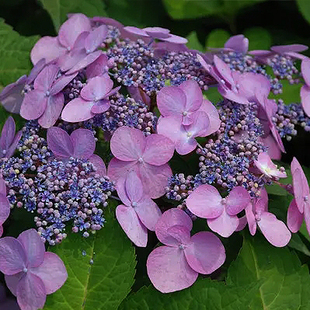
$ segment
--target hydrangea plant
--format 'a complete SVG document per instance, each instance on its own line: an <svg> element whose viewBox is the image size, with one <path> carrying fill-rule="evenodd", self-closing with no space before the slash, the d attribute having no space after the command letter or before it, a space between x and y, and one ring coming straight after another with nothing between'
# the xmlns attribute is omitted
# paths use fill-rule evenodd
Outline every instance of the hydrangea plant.
<svg viewBox="0 0 310 310"><path fill-rule="evenodd" d="M261 50L249 51L249 40L242 34L230 37L222 48L210 49L204 53L186 47L187 39L170 33L169 29L158 27L139 28L122 24L112 19L74 13L62 24L56 37L42 37L35 43L30 54L33 68L28 77L24 75L15 82L4 87L0 95L2 106L23 124L18 132L12 115L7 119L2 130L0 140L0 269L3 274L7 288L14 295L21 310L59 309L138 309L153 294L165 303L172 296L185 303L185 295L165 295L176 291L191 292L214 305L212 309L229 309L216 298L217 294L231 301L232 309L274 309L280 305L278 297L285 299L295 284L287 284L290 272L275 271L269 274L262 265L276 264L276 258L293 262L302 287L298 292L301 297L310 285L310 277L306 268L302 269L296 255L288 251L287 246L310 256L303 239L310 239L309 187L306 170L294 156L290 168L280 161L286 145L297 135L297 130L310 131L309 104L310 59L300 53L308 48L302 45L272 46L269 51ZM281 96L286 81L300 86L300 103L284 102ZM142 281L150 286L126 297L133 283L135 263L134 246L137 252L138 270L136 284L139 289ZM271 289L268 276L284 283L275 295ZM257 278L238 280L242 272L246 273L255 270ZM259 293L263 301L262 308L250 305ZM16 217L22 217L20 234L14 233ZM293 309L309 309L306 302L301 300ZM217 102L212 99L210 89L216 90L221 97ZM239 249L236 240L242 238L244 246L237 256ZM280 211L272 205L282 198ZM139 307L132 305L140 299ZM263 257L271 261L262 263ZM262 241L260 234L269 242ZM32 221L26 222L28 214Z"/></svg>

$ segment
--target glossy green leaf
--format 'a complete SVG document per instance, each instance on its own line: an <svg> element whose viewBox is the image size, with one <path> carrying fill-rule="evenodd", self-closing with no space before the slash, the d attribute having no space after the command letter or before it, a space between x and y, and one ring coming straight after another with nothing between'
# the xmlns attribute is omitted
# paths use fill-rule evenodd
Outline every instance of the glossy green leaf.
<svg viewBox="0 0 310 310"><path fill-rule="evenodd" d="M35 43L38 39L38 36L24 37L20 35L12 29L12 27L6 24L3 19L0 19L0 84L1 86L5 86L10 83L14 82L16 80L21 76L28 73L31 70L32 66L29 55L32 48Z"/></svg>
<svg viewBox="0 0 310 310"><path fill-rule="evenodd" d="M136 260L135 259L135 251L130 241L124 233L111 212L106 215L106 224L104 228L88 238L84 238L79 234L75 234L71 233L63 243L49 249L61 257L64 262L68 272L68 279L64 286L58 291L48 297L44 310L105 310L112 310L116 309L129 292L134 280Z"/></svg>
<svg viewBox="0 0 310 310"><path fill-rule="evenodd" d="M82 0L39 0L43 7L50 15L54 24L56 30L57 32L61 25L67 18L67 14L72 13L83 13L89 17L100 16L106 16L105 10L104 8L104 4L102 0L86 0L88 1Z"/></svg>

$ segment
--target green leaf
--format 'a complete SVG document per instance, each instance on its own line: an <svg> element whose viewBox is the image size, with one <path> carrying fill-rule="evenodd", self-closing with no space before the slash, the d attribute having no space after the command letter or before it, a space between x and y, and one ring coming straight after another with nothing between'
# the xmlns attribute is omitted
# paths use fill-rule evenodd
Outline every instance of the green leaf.
<svg viewBox="0 0 310 310"><path fill-rule="evenodd" d="M254 28L249 28L244 31L244 35L249 39L249 50L269 50L270 47L272 43L272 39L270 33L265 29L261 27L252 27Z"/></svg>
<svg viewBox="0 0 310 310"><path fill-rule="evenodd" d="M308 298L305 298L304 291L310 289L310 279L307 267L302 267L296 253L292 252L287 248L276 248L271 245L260 236L246 237L241 251L236 261L231 266L230 272L227 281L228 284L238 283L240 285L250 284L257 281L262 281L262 284L253 297L247 309L264 310L277 310L282 309L289 310L306 309L305 306L309 304Z"/></svg>
<svg viewBox="0 0 310 310"><path fill-rule="evenodd" d="M271 93L270 96L271 99L279 99L279 98L283 99L284 103L288 105L291 103L301 102L300 101L300 90L302 86L301 84L295 84L291 85L287 80L280 80L280 82L283 86L283 89L282 87L283 92L281 94L277 95L275 95Z"/></svg>
<svg viewBox="0 0 310 310"><path fill-rule="evenodd" d="M296 0L299 10L305 19L310 23L310 4L309 0Z"/></svg>
<svg viewBox="0 0 310 310"><path fill-rule="evenodd" d="M302 240L298 234L292 234L292 237L288 245L289 246L292 248L297 250L303 253L308 256L310 256L310 252L308 248L304 242Z"/></svg>
<svg viewBox="0 0 310 310"><path fill-rule="evenodd" d="M56 31L58 31L61 25L67 18L67 14L72 13L83 13L89 17L100 16L106 16L103 0L86 0L88 1L82 0L39 0L43 7L50 15L54 24Z"/></svg>
<svg viewBox="0 0 310 310"><path fill-rule="evenodd" d="M222 48L224 47L224 43L229 39L230 35L226 30L222 29L214 29L216 30L212 30L209 34L206 41L206 48Z"/></svg>
<svg viewBox="0 0 310 310"><path fill-rule="evenodd" d="M265 1L266 0L233 0L235 1L227 0L199 0L201 1L193 0L163 0L164 5L165 5L168 12L172 18L177 19L190 19L194 18L207 16L212 15L219 15L225 19L229 16L235 15L241 9L248 6L252 6L253 4Z"/></svg>
<svg viewBox="0 0 310 310"><path fill-rule="evenodd" d="M200 42L199 41L197 36L197 32L193 31L187 36L188 43L186 44L189 49L199 50L200 51L204 52L204 48Z"/></svg>
<svg viewBox="0 0 310 310"><path fill-rule="evenodd" d="M0 85L4 86L15 81L21 76L28 73L32 67L29 55L34 43L38 40L39 36L25 37L20 35L12 29L12 27L6 24L3 19L0 19L0 60L1 58L0 67Z"/></svg>
<svg viewBox="0 0 310 310"><path fill-rule="evenodd" d="M95 310L111 310L117 309L119 305L129 292L131 287L134 282L135 268L136 263L135 258L135 251L130 241L124 233L111 212L107 212L106 217L106 225L94 235L84 239L80 234L69 234L68 238L61 244L49 249L59 256L64 262L68 272L68 279L64 286L54 294L48 296L44 310Z"/></svg>

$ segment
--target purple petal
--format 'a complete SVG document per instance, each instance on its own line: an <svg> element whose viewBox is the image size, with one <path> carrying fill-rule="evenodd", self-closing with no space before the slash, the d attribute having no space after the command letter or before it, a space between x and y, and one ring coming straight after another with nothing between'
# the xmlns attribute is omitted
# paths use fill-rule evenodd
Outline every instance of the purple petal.
<svg viewBox="0 0 310 310"><path fill-rule="evenodd" d="M3 232L3 227L4 226L0 225L0 238L2 236Z"/></svg>
<svg viewBox="0 0 310 310"><path fill-rule="evenodd" d="M146 142L145 149L143 153L143 160L151 165L160 166L166 163L172 158L174 151L174 145L172 141L166 137L162 135L158 134L152 134L148 136L147 136L145 140Z"/></svg>
<svg viewBox="0 0 310 310"><path fill-rule="evenodd" d="M113 86L113 81L109 78L108 74L103 76L98 76L93 78L88 81L87 85L82 88L81 92L81 96L84 100L93 101L97 101L101 99L105 98L106 94L111 90Z"/></svg>
<svg viewBox="0 0 310 310"><path fill-rule="evenodd" d="M209 125L205 132L207 136L217 131L220 127L221 122L219 118L219 114L218 111L214 105L208 100L204 99L202 104L198 111L200 111L204 112L208 115L209 121Z"/></svg>
<svg viewBox="0 0 310 310"><path fill-rule="evenodd" d="M304 60L303 60L301 64L301 69L302 75L304 79L306 84L308 85L306 86L310 86L310 60L309 58Z"/></svg>
<svg viewBox="0 0 310 310"><path fill-rule="evenodd" d="M108 175L111 180L116 182L121 177L127 175L128 172L132 170L138 171L136 161L123 161L119 160L116 158L112 158L112 159L109 164L108 169Z"/></svg>
<svg viewBox="0 0 310 310"><path fill-rule="evenodd" d="M239 220L237 216L231 216L227 213L224 210L220 216L214 219L208 219L207 222L209 227L212 231L216 232L223 237L228 237L233 234L233 233L237 228L239 224Z"/></svg>
<svg viewBox="0 0 310 310"><path fill-rule="evenodd" d="M231 71L228 64L227 64L217 56L215 55L214 57L214 61L215 67L220 74L222 78L230 84L230 85L234 85L234 82Z"/></svg>
<svg viewBox="0 0 310 310"><path fill-rule="evenodd" d="M66 75L70 75L75 73L83 69L94 62L95 61L102 55L102 51L100 50L94 52L89 54L75 65L67 72L66 71Z"/></svg>
<svg viewBox="0 0 310 310"><path fill-rule="evenodd" d="M300 212L297 206L295 199L293 199L290 204L288 209L287 216L287 225L291 232L295 233L298 232L302 224L303 220L303 214L301 213Z"/></svg>
<svg viewBox="0 0 310 310"><path fill-rule="evenodd" d="M42 58L35 64L30 73L27 79L27 84L31 84L36 78L38 75L43 69L46 65L46 59L44 58Z"/></svg>
<svg viewBox="0 0 310 310"><path fill-rule="evenodd" d="M194 138L195 137L203 137L207 135L207 132L210 124L209 119L207 114L201 111L196 111L198 112L193 113L191 117L193 122L192 123L192 124L188 126L184 126L187 132L187 136L191 135L190 137Z"/></svg>
<svg viewBox="0 0 310 310"><path fill-rule="evenodd" d="M278 220L274 214L267 212L263 212L265 213L261 214L260 219L257 223L261 231L267 240L273 245L277 247L282 247L286 246L289 242L291 238L291 234L287 227L286 226L282 221Z"/></svg>
<svg viewBox="0 0 310 310"><path fill-rule="evenodd" d="M171 34L170 33L169 37L165 38L161 38L161 40L171 43L178 44L185 44L189 41L187 39L180 36L175 35Z"/></svg>
<svg viewBox="0 0 310 310"><path fill-rule="evenodd" d="M226 212L230 215L236 215L242 211L249 203L251 198L248 192L245 188L241 186L238 186L234 188L233 189L226 198Z"/></svg>
<svg viewBox="0 0 310 310"><path fill-rule="evenodd" d="M265 147L267 147L267 152L271 159L278 160L282 159L281 158L281 151L278 146L278 145L275 140L271 134L270 134L265 138L261 138L262 142Z"/></svg>
<svg viewBox="0 0 310 310"><path fill-rule="evenodd" d="M16 127L15 122L12 116L9 116L3 126L0 139L0 147L4 150L8 150L14 139Z"/></svg>
<svg viewBox="0 0 310 310"><path fill-rule="evenodd" d="M44 260L42 264L36 268L31 268L31 273L35 275L40 278L43 282L46 292L46 294L51 294L58 290L64 284L67 279L68 275L64 264L62 260L55 254L47 251L44 255Z"/></svg>
<svg viewBox="0 0 310 310"><path fill-rule="evenodd" d="M161 246L153 250L148 257L147 262L147 272L150 279L152 283L156 289L163 293L168 293L178 291L190 287L196 280L199 274L193 270L188 264L184 255L184 251L178 248L173 248L165 246Z"/></svg>
<svg viewBox="0 0 310 310"><path fill-rule="evenodd" d="M301 52L307 50L308 48L307 46L300 44L294 44L290 45L283 45L273 46L270 48L272 51L280 54L288 52Z"/></svg>
<svg viewBox="0 0 310 310"><path fill-rule="evenodd" d="M257 225L254 213L253 212L253 207L252 203L249 203L245 210L246 216L246 217L248 224L249 230L252 236L255 235L257 227Z"/></svg>
<svg viewBox="0 0 310 310"><path fill-rule="evenodd" d="M47 66L39 73L39 74L35 80L34 83L34 89L37 90L41 90L39 91L46 93L44 92L50 91L50 89L52 85L56 79L57 76L59 71L59 67L56 65L52 64Z"/></svg>
<svg viewBox="0 0 310 310"><path fill-rule="evenodd" d="M6 86L6 87L2 89L2 91L0 95L0 100L3 106L8 112L17 114L20 112L20 108L24 98L23 91L27 78L27 77L28 76L24 75L21 77L15 82Z"/></svg>
<svg viewBox="0 0 310 310"><path fill-rule="evenodd" d="M186 200L186 205L189 210L198 217L211 219L219 217L223 213L224 207L221 202L222 198L216 188L207 184L203 184L205 185L201 185L197 188L190 194Z"/></svg>
<svg viewBox="0 0 310 310"><path fill-rule="evenodd" d="M226 42L224 46L225 48L229 48L235 51L245 54L247 53L249 44L249 40L243 35L237 35L230 37Z"/></svg>
<svg viewBox="0 0 310 310"><path fill-rule="evenodd" d="M309 235L310 235L310 205L308 201L305 204L304 213L304 217L306 225L307 230Z"/></svg>
<svg viewBox="0 0 310 310"><path fill-rule="evenodd" d="M102 44L108 33L108 29L107 26L103 25L102 25L90 32L85 41L85 48L87 53L93 52L94 51Z"/></svg>
<svg viewBox="0 0 310 310"><path fill-rule="evenodd" d="M27 257L27 261L28 263L27 268L30 267L37 267L43 263L45 251L45 247L43 242L37 231L34 229L28 229L20 234L17 239L22 245L24 248Z"/></svg>
<svg viewBox="0 0 310 310"><path fill-rule="evenodd" d="M126 189L126 181L128 174L132 172L137 173L133 170L127 172L118 178L117 179L116 186L115 186L118 196L124 205L130 207L132 202L129 198ZM141 186L142 184L140 180Z"/></svg>
<svg viewBox="0 0 310 310"><path fill-rule="evenodd" d="M140 36L145 37L149 37L149 35L142 29L135 27L131 26L127 26L123 28L123 30L129 33Z"/></svg>
<svg viewBox="0 0 310 310"><path fill-rule="evenodd" d="M188 215L184 211L177 208L173 208L166 211L162 214L155 227L156 236L160 242L166 245L175 246L179 245L179 241L171 235L168 231L170 227L177 226L181 226L185 228L189 233L184 232L185 235L189 235L192 228L192 221Z"/></svg>
<svg viewBox="0 0 310 310"><path fill-rule="evenodd" d="M64 104L64 97L63 93L58 93L57 95L51 96L48 98L47 105L46 109L42 115L38 120L39 125L44 128L49 128L53 126L55 124L59 117L63 108Z"/></svg>
<svg viewBox="0 0 310 310"><path fill-rule="evenodd" d="M95 150L96 145L96 141L94 136L91 130L79 128L80 129L77 129L71 133L70 138L72 142L73 148L73 157L81 159L86 159L90 158L93 154Z"/></svg>
<svg viewBox="0 0 310 310"><path fill-rule="evenodd" d="M71 123L84 121L93 118L95 114L92 113L91 110L94 104L93 102L83 100L82 98L76 98L72 100L64 107L64 108L62 112L61 117L64 121L71 122Z"/></svg>
<svg viewBox="0 0 310 310"><path fill-rule="evenodd" d="M21 271L25 268L27 263L27 259L25 251L23 247L20 242L16 239L12 237L5 237L0 239L0 271L6 275L13 275Z"/></svg>
<svg viewBox="0 0 310 310"><path fill-rule="evenodd" d="M73 155L74 151L74 147L69 135L66 131L58 127L52 127L48 129L47 134L47 140L48 148L53 152L54 156L61 159L65 158L69 158Z"/></svg>
<svg viewBox="0 0 310 310"><path fill-rule="evenodd" d="M21 310L26 310L43 309L46 299L46 291L43 283L41 279L32 273L28 272L24 277L22 277L17 286L16 293L18 305L20 306Z"/></svg>
<svg viewBox="0 0 310 310"><path fill-rule="evenodd" d="M198 110L200 107L202 103L203 99L202 92L197 82L193 80L187 80L180 85L179 88L182 89L186 97L186 101L185 110L193 112Z"/></svg>
<svg viewBox="0 0 310 310"><path fill-rule="evenodd" d="M130 128L125 126L117 129L112 136L110 144L111 150L114 156L120 160L127 161L135 161L142 157L146 144L145 138L143 134L140 130L134 128Z"/></svg>
<svg viewBox="0 0 310 310"><path fill-rule="evenodd" d="M110 104L108 100L105 99L97 101L93 106L92 105L91 112L95 114L99 114L103 113L109 109L110 108Z"/></svg>
<svg viewBox="0 0 310 310"><path fill-rule="evenodd" d="M100 76L107 72L108 66L108 58L105 54L101 54L99 58L98 58L91 64L86 68L86 75L88 80L97 76Z"/></svg>
<svg viewBox="0 0 310 310"><path fill-rule="evenodd" d="M8 288L15 297L16 295L17 286L20 280L24 275L25 277L25 272L22 271L18 273L13 275L5 275L5 281Z"/></svg>
<svg viewBox="0 0 310 310"><path fill-rule="evenodd" d="M77 73L70 75L64 75L57 79L51 88L50 93L51 95L55 95L62 91L77 75Z"/></svg>
<svg viewBox="0 0 310 310"><path fill-rule="evenodd" d="M185 111L186 107L186 102L187 100L186 95L182 89L178 87L174 86L168 86L163 88L158 92L157 97L157 102L158 108L160 112L163 116L181 116L183 111Z"/></svg>
<svg viewBox="0 0 310 310"><path fill-rule="evenodd" d="M218 89L219 93L225 98L234 102L242 104L249 104L249 102L246 97L242 94L236 93L236 92L229 89L227 87L219 86Z"/></svg>
<svg viewBox="0 0 310 310"><path fill-rule="evenodd" d="M91 31L91 27L90 20L83 14L74 14L73 16L68 19L65 23L63 23L59 30L58 38L60 43L65 47L68 48L72 48L76 40L81 33L85 31Z"/></svg>
<svg viewBox="0 0 310 310"><path fill-rule="evenodd" d="M1 173L0 174L0 194L4 195L5 197L7 194L7 189L6 184Z"/></svg>
<svg viewBox="0 0 310 310"><path fill-rule="evenodd" d="M187 227L180 225L175 225L173 226L168 228L167 231L168 235L169 235L176 240L178 245L184 246L190 243L190 232L187 228Z"/></svg>
<svg viewBox="0 0 310 310"><path fill-rule="evenodd" d="M297 169L292 173L293 179L293 186L294 194L299 211L302 213L304 212L305 204L306 203L305 198L309 196L309 188L307 180L304 174L303 170Z"/></svg>
<svg viewBox="0 0 310 310"><path fill-rule="evenodd" d="M63 73L71 69L72 68L87 56L86 51L84 48L80 48L78 49L74 49L70 52L68 52L59 57L57 63Z"/></svg>
<svg viewBox="0 0 310 310"><path fill-rule="evenodd" d="M34 90L26 94L23 101L22 106L21 104L20 114L24 119L29 120L33 120L39 118L44 112L46 108L47 104L47 98L43 92Z"/></svg>
<svg viewBox="0 0 310 310"><path fill-rule="evenodd" d="M157 223L162 214L159 208L155 202L148 197L144 196L137 204L138 205L134 208L140 220L149 230L154 231L155 231L155 226Z"/></svg>
<svg viewBox="0 0 310 310"><path fill-rule="evenodd" d="M305 113L310 117L310 87L306 86L308 85L303 85L301 88L300 93L302 106Z"/></svg>
<svg viewBox="0 0 310 310"><path fill-rule="evenodd" d="M94 154L87 160L93 164L96 169L96 173L94 174L98 174L100 176L106 176L107 174L106 167L104 162L100 156Z"/></svg>
<svg viewBox="0 0 310 310"><path fill-rule="evenodd" d="M119 205L116 209L116 217L119 223L124 231L127 235L128 237L136 246L141 247L146 247L147 243L147 238L148 236L146 227L142 224L137 215L133 207L127 207L123 205Z"/></svg>
<svg viewBox="0 0 310 310"><path fill-rule="evenodd" d="M140 179L135 171L130 171L127 175L126 179L125 180L125 189L127 196L131 202L132 203L137 203L143 196L143 187L142 183ZM132 204L131 205L134 207Z"/></svg>
<svg viewBox="0 0 310 310"><path fill-rule="evenodd" d="M152 198L155 199L160 197L165 194L165 189L168 184L168 180L172 175L171 169L167 163L161 166L157 166L151 165L147 163L142 164L138 163L137 168L139 172L139 177L141 178L144 188L144 192Z"/></svg>
<svg viewBox="0 0 310 310"><path fill-rule="evenodd" d="M6 196L2 194L0 194L0 225L2 225L6 220L9 216L10 212L10 205L8 200Z"/></svg>
<svg viewBox="0 0 310 310"><path fill-rule="evenodd" d="M159 39L164 38L170 37L169 36L170 30L165 28L157 27L147 27L142 29L151 37Z"/></svg>
<svg viewBox="0 0 310 310"><path fill-rule="evenodd" d="M226 257L225 253L225 249L222 243L219 238L210 232L199 232L191 237L190 243L184 250L187 261L191 268L197 272L203 274L210 274L222 266L225 261Z"/></svg>
<svg viewBox="0 0 310 310"><path fill-rule="evenodd" d="M40 39L34 46L31 52L31 60L34 65L36 65L40 60L44 58L47 64L53 60L58 58L66 52L66 49L59 44L58 39L57 37L53 37L45 36Z"/></svg>

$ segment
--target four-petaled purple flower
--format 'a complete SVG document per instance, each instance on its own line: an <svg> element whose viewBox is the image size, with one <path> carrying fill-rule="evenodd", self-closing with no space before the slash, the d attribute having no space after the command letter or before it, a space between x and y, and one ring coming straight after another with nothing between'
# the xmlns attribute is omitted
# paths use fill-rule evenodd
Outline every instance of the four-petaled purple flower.
<svg viewBox="0 0 310 310"><path fill-rule="evenodd" d="M135 171L142 182L145 194L149 195L152 198L158 198L165 193L165 187L168 183L168 178L173 174L167 162L172 158L174 151L174 145L171 140L159 134L152 134L146 137L143 134L140 130L124 126L117 129L112 136L110 146L112 154L116 157L110 161L108 169L108 175L113 181L117 181L120 177L125 175L131 170Z"/></svg>
<svg viewBox="0 0 310 310"><path fill-rule="evenodd" d="M165 212L156 224L155 230L158 240L166 245L155 248L150 254L147 260L147 272L150 279L156 289L163 293L175 292L191 286L196 280L199 274L210 274L219 268L224 262L226 258L224 247L219 238L210 232L199 232L191 237L190 232L192 228L192 221L188 215L182 210L176 208L172 208Z"/></svg>
<svg viewBox="0 0 310 310"><path fill-rule="evenodd" d="M118 221L129 238L136 246L143 247L147 245L148 234L147 229L154 231L157 222L161 215L161 211L153 200L144 193L142 183L135 171L131 171L126 176L119 179L116 185L117 192L119 197L123 203L116 208L116 216Z"/></svg>
<svg viewBox="0 0 310 310"><path fill-rule="evenodd" d="M30 229L20 234L17 239L10 237L5 237L0 240L0 270L5 276L6 283L11 292L17 297L17 302L22 310L35 310L43 308L46 300L46 295L51 294L58 290L65 282L67 278L67 271L61 259L56 254L49 252L45 252L45 248L44 244L36 230Z"/></svg>
<svg viewBox="0 0 310 310"><path fill-rule="evenodd" d="M186 200L186 207L195 215L202 218L206 218L208 225L212 231L216 232L224 237L229 237L234 232L235 232L239 225L239 219L237 214L244 210L250 201L250 196L246 189L240 186L235 187L226 198L222 198L217 189L211 185L205 184L200 186L192 192Z"/></svg>
<svg viewBox="0 0 310 310"><path fill-rule="evenodd" d="M102 76L98 76L90 79L86 85L82 88L81 92L80 97L72 100L66 105L62 113L62 119L68 122L75 122L84 121L93 118L96 114L100 114L108 110L110 106L109 102L108 97L112 95L118 91L120 87L112 89L113 87L113 82L107 74Z"/></svg>
<svg viewBox="0 0 310 310"><path fill-rule="evenodd" d="M10 158L14 153L16 149L20 139L22 135L22 132L20 131L15 134L16 130L16 126L13 117L10 116L6 121L2 129L0 140L0 158Z"/></svg>
<svg viewBox="0 0 310 310"><path fill-rule="evenodd" d="M64 130L58 127L50 127L47 132L47 141L49 149L51 150L56 158L63 160L69 159L71 157L79 159L87 159L93 164L96 169L96 173L100 175L106 175L106 169L105 165L103 161L99 156L94 154L96 143L95 138L91 130L81 128L74 131L70 135Z"/></svg>

